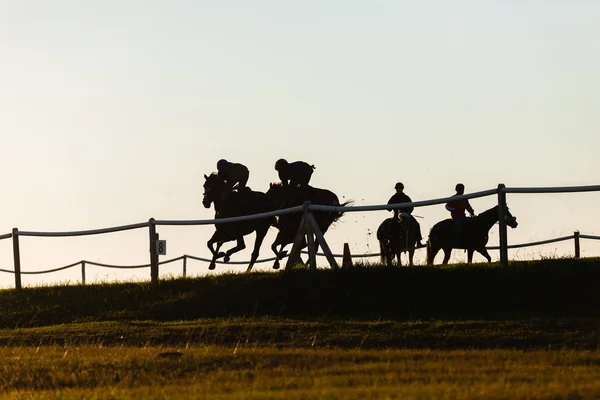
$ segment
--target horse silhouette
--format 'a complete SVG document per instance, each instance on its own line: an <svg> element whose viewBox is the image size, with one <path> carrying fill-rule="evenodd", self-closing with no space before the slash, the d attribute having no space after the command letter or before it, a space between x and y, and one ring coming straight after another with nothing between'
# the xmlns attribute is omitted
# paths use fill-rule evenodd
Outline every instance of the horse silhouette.
<svg viewBox="0 0 600 400"><path fill-rule="evenodd" d="M239 192L229 190L219 178L215 172L208 176L205 175L203 202L204 208L209 208L214 203L215 215L216 219L242 216L267 212L276 210L276 206L269 196L261 192L253 191L248 188ZM215 232L207 243L213 257L209 266L211 270L215 268L216 260L223 257L225 262L229 261L231 255L246 248L244 236L256 231L256 237L251 259L246 271L251 270L258 257L261 245L268 230L276 221L275 217L269 217L242 221L215 224ZM225 242L237 240L236 246L224 252L218 251Z"/></svg>
<svg viewBox="0 0 600 400"><path fill-rule="evenodd" d="M281 209L288 208L304 204L305 201L309 201L313 204L317 205L338 206L345 206L351 204L351 200L340 205L340 203L337 195L329 190L307 186L299 190L291 190L283 186L280 182L275 183L271 183L269 189L266 193L274 202L277 208ZM302 212L279 215L276 227L280 228L277 236L271 247L276 256L276 258L273 268L277 270L280 266L279 261L288 253L283 249L288 244L293 243L302 220ZM342 216L345 212L315 211L313 214L318 227L324 236L330 226ZM307 247L307 242L303 240L301 248ZM316 248L320 245L316 241ZM277 246L281 246L278 251Z"/></svg>
<svg viewBox="0 0 600 400"><path fill-rule="evenodd" d="M427 245L427 264L432 265L435 257L439 250L443 248L444 254L443 264L447 264L449 260L453 248L460 249L466 249L468 254L468 263L472 263L473 253L476 251L485 257L489 263L492 260L485 247L488 241L488 233L491 228L499 220L498 205L492 208L483 212L477 216L468 219L460 236L460 243L456 243L456 234L454 222L451 218L439 222L431 228ZM512 228L516 228L518 224L515 217L510 213L508 207L506 207L506 224Z"/></svg>
<svg viewBox="0 0 600 400"><path fill-rule="evenodd" d="M401 266L401 252L408 252L409 260L409 265L412 266L414 253L418 239L418 234L415 230L415 225L408 220L415 217L407 213L401 213L399 218L391 217L384 220L379 226L377 232L377 237L380 247L380 259L382 263L392 266L394 258L396 258L398 266Z"/></svg>

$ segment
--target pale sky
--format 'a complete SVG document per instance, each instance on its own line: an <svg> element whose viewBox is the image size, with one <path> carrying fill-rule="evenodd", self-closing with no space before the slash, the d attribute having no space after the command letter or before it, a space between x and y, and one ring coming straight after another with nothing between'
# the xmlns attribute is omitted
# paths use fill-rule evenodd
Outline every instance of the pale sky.
<svg viewBox="0 0 600 400"><path fill-rule="evenodd" d="M414 201L450 196L457 182L465 183L467 193L493 188L500 182L510 186L558 186L599 184L600 113L600 3L593 1L332 1L72 1L0 0L0 148L4 168L0 214L0 235L15 227L29 231L64 231L94 229L158 219L210 219L215 211L201 205L203 176L215 170L218 158L245 164L250 168L249 187L263 191L278 177L273 165L278 158L306 161L317 166L311 182L359 205L386 203L399 180ZM508 233L511 244L572 234L574 230L600 236L600 193L538 195L508 195L508 204L521 225ZM21 238L22 270L54 269L83 259L112 264L128 265L149 263L147 230L79 238ZM348 241L354 254L379 251L373 233L390 212L349 213L326 236L335 253ZM209 257L206 242L215 228L209 227L159 227L160 237L168 240L166 259L186 254ZM572 242L509 252L513 260L563 255L572 250ZM148 279L150 270L124 271L89 267L87 280ZM450 215L442 205L416 209L425 239L432 225ZM80 280L79 268L52 274L22 277L24 285ZM11 240L0 241L0 269L13 269ZM600 256L600 242L583 241L583 256ZM477 213L494 206L495 197L471 200ZM261 250L261 258L272 257L270 246L276 232L273 227ZM189 274L206 274L208 264L189 262ZM181 263L161 268L161 274L180 274ZM0 272L0 287L11 287L14 277ZM248 260L250 250L234 255L233 260ZM216 271L245 270L245 266L218 267ZM497 227L490 232L490 245L497 244ZM465 260L464 252L454 251L453 261Z"/></svg>

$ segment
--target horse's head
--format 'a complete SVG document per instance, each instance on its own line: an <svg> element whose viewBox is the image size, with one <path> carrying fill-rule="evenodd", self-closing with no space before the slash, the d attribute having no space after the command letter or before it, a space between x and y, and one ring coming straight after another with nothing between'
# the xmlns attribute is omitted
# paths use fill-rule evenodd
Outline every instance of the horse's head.
<svg viewBox="0 0 600 400"><path fill-rule="evenodd" d="M205 179L204 186L203 184L204 191L202 203L205 208L210 208L211 204L219 197L223 195L223 184L219 179L217 173L212 173L208 176L204 175Z"/></svg>
<svg viewBox="0 0 600 400"><path fill-rule="evenodd" d="M506 214L505 219L507 226L512 227L510 228L515 228L519 225L518 224L515 217L511 214L507 206L506 209Z"/></svg>
<svg viewBox="0 0 600 400"><path fill-rule="evenodd" d="M273 182L275 183L270 183L269 188L266 193L271 199L277 207L281 208L283 205L285 200L286 190L281 182Z"/></svg>

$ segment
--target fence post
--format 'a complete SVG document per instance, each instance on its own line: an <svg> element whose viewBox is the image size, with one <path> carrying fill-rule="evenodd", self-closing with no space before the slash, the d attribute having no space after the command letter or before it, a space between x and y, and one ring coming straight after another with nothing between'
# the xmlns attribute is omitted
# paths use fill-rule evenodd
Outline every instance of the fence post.
<svg viewBox="0 0 600 400"><path fill-rule="evenodd" d="M186 278L187 272L187 255L183 255L183 278Z"/></svg>
<svg viewBox="0 0 600 400"><path fill-rule="evenodd" d="M500 263L503 268L508 266L507 232L506 215L506 194L504 190L506 186L503 184L499 184L497 194L498 192L499 234L499 241Z"/></svg>
<svg viewBox="0 0 600 400"><path fill-rule="evenodd" d="M151 282L154 284L158 283L158 255L156 251L156 242L157 238L156 227L154 218L150 218L149 223L149 232L150 252L150 256Z"/></svg>
<svg viewBox="0 0 600 400"><path fill-rule="evenodd" d="M580 258L580 233L579 231L575 231L574 234L574 242L575 254L575 258Z"/></svg>
<svg viewBox="0 0 600 400"><path fill-rule="evenodd" d="M14 265L15 283L15 287L16 291L20 291L22 287L21 282L21 275L20 256L19 239L18 228L12 228L13 250Z"/></svg>
<svg viewBox="0 0 600 400"><path fill-rule="evenodd" d="M86 284L85 261L82 261L81 263L82 281L82 285L84 285Z"/></svg>

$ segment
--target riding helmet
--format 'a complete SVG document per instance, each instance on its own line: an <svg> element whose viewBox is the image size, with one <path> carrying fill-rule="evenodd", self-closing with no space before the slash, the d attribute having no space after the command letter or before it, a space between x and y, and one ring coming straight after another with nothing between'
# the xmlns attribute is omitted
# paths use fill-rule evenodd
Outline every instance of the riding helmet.
<svg viewBox="0 0 600 400"><path fill-rule="evenodd" d="M279 159L275 164L275 170L279 170L280 168L284 167L288 164L287 160L283 159Z"/></svg>
<svg viewBox="0 0 600 400"><path fill-rule="evenodd" d="M217 169L219 170L226 166L228 163L228 161L224 159L220 159L217 163Z"/></svg>

